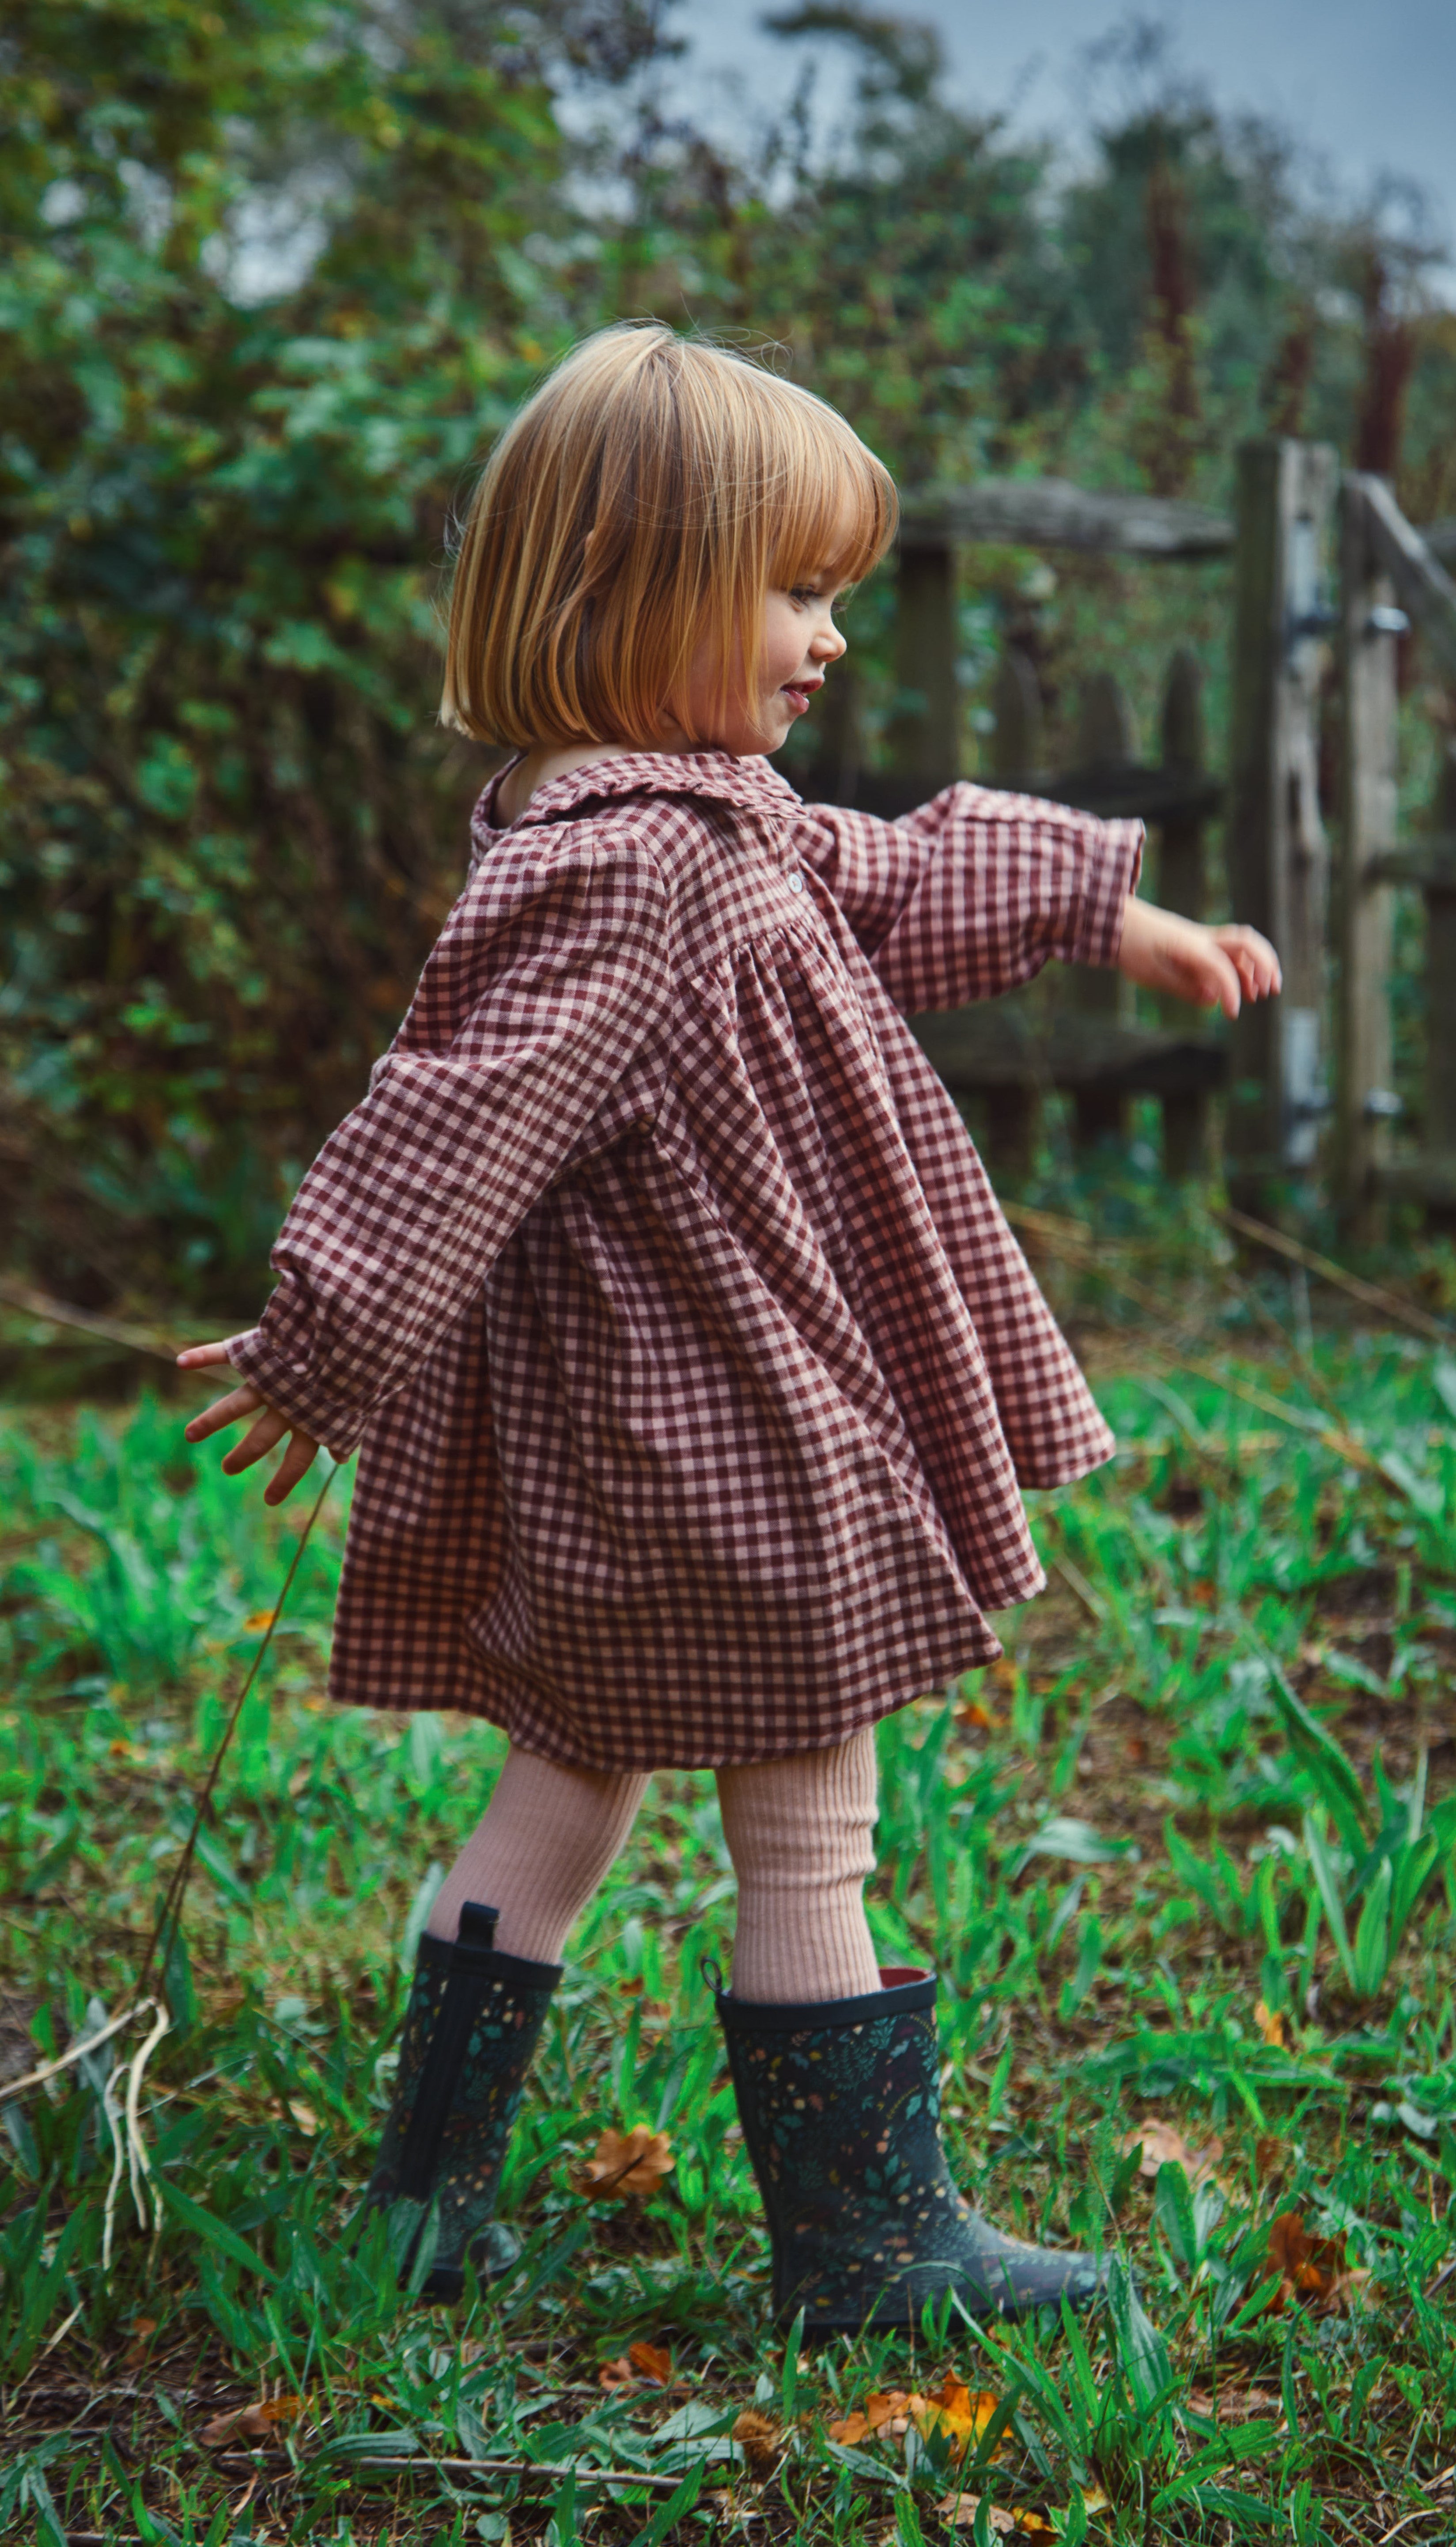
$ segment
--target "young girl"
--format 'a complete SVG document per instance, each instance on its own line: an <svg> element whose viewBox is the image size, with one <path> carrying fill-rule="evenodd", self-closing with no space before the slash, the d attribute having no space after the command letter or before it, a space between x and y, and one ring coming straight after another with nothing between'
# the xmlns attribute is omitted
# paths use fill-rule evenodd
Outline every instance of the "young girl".
<svg viewBox="0 0 1456 2547"><path fill-rule="evenodd" d="M473 497L454 586L443 715L463 733L516 752L475 809L471 872L370 1089L305 1177L273 1255L279 1282L255 1330L180 1356L183 1366L229 1362L240 1384L187 1427L191 1441L254 1418L222 1465L239 1471L290 1438L266 1500L287 1497L323 1445L361 1456L333 1644L331 1694L370 1707L470 1709L505 1727L511 1745L486 1812L435 1900L406 2014L395 2095L372 2185L433 2297L504 2268L516 2243L492 2211L507 2136L571 1927L624 1843L654 1767L713 1767L739 1890L730 1987L717 1994L740 2114L772 2232L775 2311L818 2329L915 2324L928 2297L1013 2313L1094 2291L1094 2260L1002 2238L956 2193L938 2139L934 1975L879 1970L862 1903L876 1810L875 1720L999 1653L985 1617L1042 1586L1017 1487L1062 1485L1105 1460L1113 1442L1001 1216L961 1120L902 1019L1007 990L1052 959L1100 963L1227 1012L1279 985L1273 950L1247 928L1203 928L1135 901L1142 828L959 784L898 825L802 801L768 763L846 647L833 606L893 538L895 493L885 470L830 408L737 355L646 325L608 329L571 354L506 432Z"/></svg>

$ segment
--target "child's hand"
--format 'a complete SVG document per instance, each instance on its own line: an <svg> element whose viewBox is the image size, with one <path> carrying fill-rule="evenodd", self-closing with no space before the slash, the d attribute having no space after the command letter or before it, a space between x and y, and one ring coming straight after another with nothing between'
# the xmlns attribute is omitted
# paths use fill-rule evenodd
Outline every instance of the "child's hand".
<svg viewBox="0 0 1456 2547"><path fill-rule="evenodd" d="M1128 897L1117 968L1136 983L1206 1008L1218 1006L1231 1020L1239 1014L1242 998L1254 1000L1279 992L1282 983L1276 950L1256 930L1242 924L1204 925Z"/></svg>
<svg viewBox="0 0 1456 2547"><path fill-rule="evenodd" d="M190 1442L201 1442L214 1433L251 1416L259 1417L240 1443L228 1449L220 1464L226 1473L239 1473L274 1449L285 1434L291 1435L289 1448L275 1474L264 1489L264 1502L274 1506L287 1499L316 1457L319 1445L315 1438L271 1408L253 1383L245 1380L224 1397L216 1401L187 1424L184 1437ZM216 1343L188 1349L176 1357L180 1368L196 1368L227 1363L226 1344Z"/></svg>

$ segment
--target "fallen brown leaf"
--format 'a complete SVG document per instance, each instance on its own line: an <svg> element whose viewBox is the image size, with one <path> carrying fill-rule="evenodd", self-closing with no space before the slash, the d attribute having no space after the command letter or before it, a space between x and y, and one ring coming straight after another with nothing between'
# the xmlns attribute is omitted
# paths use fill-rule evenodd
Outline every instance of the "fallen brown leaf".
<svg viewBox="0 0 1456 2547"><path fill-rule="evenodd" d="M126 2367L136 2367L143 2359L150 2337L157 2331L157 2321L148 2317L141 2317L134 2322L130 2341L123 2357Z"/></svg>
<svg viewBox="0 0 1456 2547"><path fill-rule="evenodd" d="M939 2515L954 2527L973 2527L981 2505L982 2496L967 2493L959 2497L949 2493L936 2506ZM994 2535L1013 2535L1018 2524L1012 2513L1000 2505L987 2506L986 2525Z"/></svg>
<svg viewBox="0 0 1456 2547"><path fill-rule="evenodd" d="M982 1701L977 1700L959 1707L956 1712L956 1721L966 1727L984 1730L1000 1730L1003 1719L994 1714Z"/></svg>
<svg viewBox="0 0 1456 2547"><path fill-rule="evenodd" d="M953 2372L947 2373L939 2390L928 2393L896 2391L871 2393L863 2408L825 2425L830 2439L852 2447L868 2436L900 2439L912 2426L924 2437L937 2436L949 2444L951 2459L959 2465L971 2443L979 2438L996 2411L998 2400L988 2392L970 2392Z"/></svg>
<svg viewBox="0 0 1456 2547"><path fill-rule="evenodd" d="M641 2340L629 2346L628 2361L646 2383L664 2386L671 2380L673 2369L672 2355L668 2349Z"/></svg>
<svg viewBox="0 0 1456 2547"><path fill-rule="evenodd" d="M761 2482L773 2473L782 2443L782 2431L779 2424L757 2408L748 2406L739 2413L732 2427L731 2438L741 2449L748 2474Z"/></svg>
<svg viewBox="0 0 1456 2547"><path fill-rule="evenodd" d="M1346 2265L1344 2240L1311 2237L1300 2215L1291 2212L1279 2215L1269 2226L1268 2261L1280 2274L1280 2287L1269 2303L1271 2313L1280 2311L1294 2299L1313 2307L1322 2314L1329 2314L1362 2301L1370 2278L1368 2269Z"/></svg>
<svg viewBox="0 0 1456 2547"><path fill-rule="evenodd" d="M1141 2151L1139 2172L1145 2178L1155 2178L1162 2163L1181 2164L1191 2184L1212 2178L1225 2150L1223 2141L1216 2138L1199 2151L1191 2148L1179 2130L1152 2115L1123 2134L1119 2147L1124 2155L1136 2149Z"/></svg>
<svg viewBox="0 0 1456 2547"><path fill-rule="evenodd" d="M606 2393L633 2393L641 2384L634 2371L628 2356L624 2354L601 2364L598 2373L598 2383Z"/></svg>
<svg viewBox="0 0 1456 2547"><path fill-rule="evenodd" d="M998 2400L989 2392L971 2393L952 2373L947 2373L940 2391L911 2399L911 2414L921 2436L936 2434L949 2441L953 2458L958 2464L973 2441L979 2438L994 2415Z"/></svg>
<svg viewBox="0 0 1456 2547"><path fill-rule="evenodd" d="M279 2425L295 2421L302 2411L303 2399L293 2395L253 2403L218 2415L202 2427L197 2436L201 2443L210 2447L220 2447L235 2439L266 2440Z"/></svg>
<svg viewBox="0 0 1456 2547"><path fill-rule="evenodd" d="M1283 2049L1288 2049L1288 2037L1285 2017L1283 2011L1271 2011L1262 1998L1255 2003L1254 2019L1265 2045Z"/></svg>
<svg viewBox="0 0 1456 2547"><path fill-rule="evenodd" d="M1282 2416L1282 2401L1269 2392L1256 2386L1246 2388L1231 2383L1220 2388L1215 2394L1196 2388L1189 2391L1186 2403L1190 2411L1206 2419L1233 2424L1272 2415Z"/></svg>
<svg viewBox="0 0 1456 2547"><path fill-rule="evenodd" d="M582 2170L579 2187L588 2198L619 2198L649 2193L676 2164L667 2137L641 2125L625 2135L609 2128L602 2135L593 2155Z"/></svg>
<svg viewBox="0 0 1456 2547"><path fill-rule="evenodd" d="M846 2446L856 2446L867 2434L871 2428L864 2413L857 2410L845 2417L830 2419L826 2424L826 2431L830 2439Z"/></svg>
<svg viewBox="0 0 1456 2547"><path fill-rule="evenodd" d="M1285 2147L1275 2135L1260 2135L1256 2141L1254 2157L1256 2178L1261 2185L1283 2174L1285 2163Z"/></svg>

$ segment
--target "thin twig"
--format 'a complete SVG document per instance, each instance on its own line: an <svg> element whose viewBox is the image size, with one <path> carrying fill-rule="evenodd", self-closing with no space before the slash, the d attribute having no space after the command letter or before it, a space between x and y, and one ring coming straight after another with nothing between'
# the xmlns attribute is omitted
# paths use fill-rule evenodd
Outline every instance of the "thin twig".
<svg viewBox="0 0 1456 2547"><path fill-rule="evenodd" d="M541 2462L505 2459L438 2458L418 2454L393 2457L363 2456L357 2461L361 2471L420 2472L532 2476L558 2481L572 2475L578 2484L638 2486L667 2492L674 2491L683 2482L683 2472L671 2477L633 2470L589 2469L576 2462ZM329 2452L331 2463L338 2464L344 2453Z"/></svg>
<svg viewBox="0 0 1456 2547"><path fill-rule="evenodd" d="M130 2063L125 2107L128 2168L132 2198L139 2227L144 2231L149 2227L142 2185L150 2186L153 2211L150 2227L159 2232L163 2210L140 2128L139 2103L143 2073L147 2061L170 2027L171 2018L164 2003L157 2006L154 2026Z"/></svg>
<svg viewBox="0 0 1456 2547"><path fill-rule="evenodd" d="M156 2002L149 1998L134 2003L92 2035L71 2044L64 2054L39 2066L19 2078L0 2084L0 2104L33 2087L43 2083L112 2039L142 2014L155 2009Z"/></svg>
<svg viewBox="0 0 1456 2547"><path fill-rule="evenodd" d="M97 1313L87 1311L8 1278L0 1278L0 1302L46 1324L74 1330L120 1346L138 1355L163 1361L175 1371L177 1348L149 1331Z"/></svg>
<svg viewBox="0 0 1456 2547"><path fill-rule="evenodd" d="M296 1575L336 1469L329 1467L299 1538L263 1637L232 1708L199 1797L189 1836L170 1881L137 1976L137 1990L143 1988L169 1927L175 1936L199 1837L242 1710L267 1655Z"/></svg>
<svg viewBox="0 0 1456 2547"><path fill-rule="evenodd" d="M1416 1333L1437 1343L1456 1344L1456 1330L1397 1294L1352 1274L1338 1264L1266 1223L1241 1211L1226 1207L1216 1214L1229 1227L1318 1275L1367 1306L1382 1309Z"/></svg>
<svg viewBox="0 0 1456 2547"><path fill-rule="evenodd" d="M1064 1554L1051 1556L1052 1569L1061 1576L1094 1621L1100 1625L1105 1622L1108 1612L1106 1601L1099 1595L1073 1560Z"/></svg>
<svg viewBox="0 0 1456 2547"><path fill-rule="evenodd" d="M1425 2519L1442 2515L1442 2506L1433 2504L1417 2508L1406 2515L1392 2527L1382 2534L1378 2547L1389 2547L1389 2543L1413 2524Z"/></svg>

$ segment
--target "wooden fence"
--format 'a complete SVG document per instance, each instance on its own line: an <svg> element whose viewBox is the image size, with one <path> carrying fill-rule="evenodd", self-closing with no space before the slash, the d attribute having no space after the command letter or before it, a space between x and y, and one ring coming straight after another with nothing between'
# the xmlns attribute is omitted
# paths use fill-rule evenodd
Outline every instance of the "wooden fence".
<svg viewBox="0 0 1456 2547"><path fill-rule="evenodd" d="M1090 493L1058 481L1005 481L906 497L898 561L897 710L887 772L860 767L852 694L841 688L811 783L823 796L892 816L959 776L957 548L962 542L1124 554L1152 562L1231 556L1233 687L1228 774L1207 770L1196 659L1180 650L1166 668L1157 759L1140 757L1126 701L1110 669L1087 683L1071 766L1045 765L1041 696L1032 662L1010 650L999 664L988 756L990 781L1108 815L1141 815L1156 839L1156 892L1168 907L1201 918L1209 902L1205 842L1212 818L1223 813L1231 904L1279 945L1286 982L1281 1002L1247 1009L1230 1034L1201 1028L1174 1003L1156 1026L1136 1023L1120 978L1081 969L1052 1003L1031 994L914 1022L925 1049L952 1090L985 1101L988 1149L1007 1167L1026 1163L1046 1092L1069 1094L1079 1140L1118 1124L1139 1092L1161 1099L1167 1169L1183 1177L1207 1162L1211 1098L1222 1089L1225 1165L1234 1191L1259 1197L1268 1179L1307 1176L1328 1165L1348 1222L1370 1235L1390 1193L1414 1194L1441 1220L1456 1215L1456 760L1448 757L1427 834L1403 844L1396 826L1397 643L1416 619L1437 659L1456 676L1456 590L1440 560L1456 554L1456 523L1422 536L1405 521L1384 482L1341 471L1329 447L1266 439L1240 451L1234 517L1153 496ZM1390 998L1393 893L1414 885L1426 900L1426 1083L1422 1149L1402 1152L1392 1083ZM1342 782L1332 858L1320 798L1320 718L1331 646L1339 665Z"/></svg>

